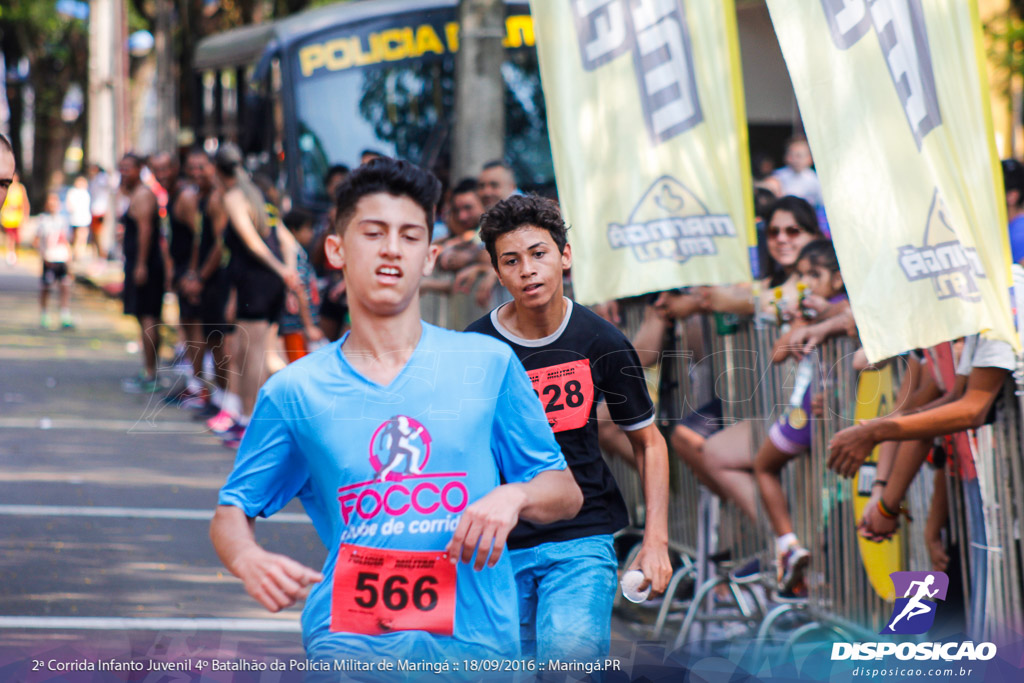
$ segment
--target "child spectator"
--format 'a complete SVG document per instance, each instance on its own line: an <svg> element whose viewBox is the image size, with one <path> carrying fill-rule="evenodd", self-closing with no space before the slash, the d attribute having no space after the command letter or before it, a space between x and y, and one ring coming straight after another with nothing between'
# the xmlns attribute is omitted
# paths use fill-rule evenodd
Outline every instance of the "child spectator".
<svg viewBox="0 0 1024 683"><path fill-rule="evenodd" d="M295 239L297 251L296 267L303 286L300 294L290 290L286 292L285 303L280 322L280 330L288 363L293 362L308 354L315 344L325 340L324 332L318 327L319 319L320 296L316 274L310 262L307 251L313 245L314 239L314 217L305 211L293 210L284 216L283 222Z"/></svg>
<svg viewBox="0 0 1024 683"><path fill-rule="evenodd" d="M47 194L43 215L39 215L36 241L43 263L40 296L40 325L44 328L50 328L50 319L47 307L50 289L54 284L58 285L61 327L66 329L74 327L69 304L70 297L69 270L68 263L71 259L71 251L68 237L70 230L66 216L61 213L61 201L57 192L52 191Z"/></svg>
<svg viewBox="0 0 1024 683"><path fill-rule="evenodd" d="M776 536L778 591L783 594L804 594L803 573L812 556L795 535L780 477L781 470L791 459L808 451L811 437L811 402L815 370L813 357L803 357L796 376L797 382L787 412L769 428L768 437L757 452L754 462L755 478L765 510ZM799 254L797 266L805 294L799 301L802 315L794 315L794 328L805 326L807 321L847 307L845 290L833 244L827 240L817 240L806 245ZM772 361L781 362L790 355L791 334L787 331L777 340ZM795 350L800 354L803 346Z"/></svg>

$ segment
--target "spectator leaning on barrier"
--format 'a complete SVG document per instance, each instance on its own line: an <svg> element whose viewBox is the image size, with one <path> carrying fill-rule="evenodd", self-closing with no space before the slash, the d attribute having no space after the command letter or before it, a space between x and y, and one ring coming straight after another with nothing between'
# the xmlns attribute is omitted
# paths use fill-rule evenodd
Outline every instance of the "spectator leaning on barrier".
<svg viewBox="0 0 1024 683"><path fill-rule="evenodd" d="M672 573L667 551L668 465L666 444L654 423L654 411L639 358L626 337L611 324L563 296L563 273L571 267L572 255L566 239L566 227L554 202L536 196L512 196L494 205L481 220L481 235L498 278L514 298L469 326L466 330L486 334L509 344L525 366L545 408L546 415L585 499L577 517L544 527L522 521L508 538L516 574L524 652L541 660L573 658L591 659L605 656L609 650L612 601L615 593L617 560L611 536L629 523L625 504L598 446L597 403L606 395L612 420L627 434L644 485L646 527L641 551L630 569L640 569L646 577L640 591L652 584L654 592L663 593Z"/></svg>
<svg viewBox="0 0 1024 683"><path fill-rule="evenodd" d="M789 309L798 299L797 282L801 279L796 267L801 249L821 235L813 208L800 198L788 196L778 200L768 212L766 278L752 291L750 287L715 287L702 291L697 302L701 310L753 314L762 322L783 323ZM705 486L718 496L737 505L749 519L756 522L758 493L752 474L754 448L750 423L745 420L721 429L721 405L715 402L699 408L676 425L670 438L676 454L686 462ZM687 298L672 303L687 309L693 302Z"/></svg>
<svg viewBox="0 0 1024 683"><path fill-rule="evenodd" d="M955 400L916 413L868 420L840 431L832 438L828 466L843 476L852 477L877 444L887 441L913 442L917 447L901 448L898 452L884 488L876 505L866 513L861 525L862 535L876 539L888 538L898 527L902 502L913 479L928 453L932 438L981 426L992 419L991 410L1008 377L1016 368L1016 358L1010 344L976 335L967 338L956 370L957 382L954 391ZM1013 265L1017 316L1024 312L1024 267Z"/></svg>

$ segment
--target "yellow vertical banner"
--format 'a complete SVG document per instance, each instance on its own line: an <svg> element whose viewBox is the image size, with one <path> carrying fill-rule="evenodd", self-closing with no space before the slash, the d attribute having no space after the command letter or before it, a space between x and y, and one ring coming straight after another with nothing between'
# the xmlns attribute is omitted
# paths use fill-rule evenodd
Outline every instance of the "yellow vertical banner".
<svg viewBox="0 0 1024 683"><path fill-rule="evenodd" d="M996 153L976 0L768 0L768 7L793 84L823 190L826 210L844 279L867 355L872 361L980 331L1020 347L1013 325L1008 291L1011 284L1008 235L1001 171Z"/></svg>
<svg viewBox="0 0 1024 683"><path fill-rule="evenodd" d="M531 5L560 203L569 224L574 257L573 282L575 297L586 304L687 285L732 283L750 280L749 248L754 242L752 190L734 0L531 0Z"/></svg>

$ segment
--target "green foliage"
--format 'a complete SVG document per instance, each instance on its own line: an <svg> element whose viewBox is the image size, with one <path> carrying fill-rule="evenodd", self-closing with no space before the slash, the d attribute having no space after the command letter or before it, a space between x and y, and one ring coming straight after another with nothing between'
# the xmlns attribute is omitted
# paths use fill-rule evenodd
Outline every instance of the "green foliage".
<svg viewBox="0 0 1024 683"><path fill-rule="evenodd" d="M1006 96L1010 94L1011 81L1014 76L1024 73L1024 24L1017 10L1006 15L985 23L984 28L987 43L986 47L989 59L996 67L996 72L992 78L991 87L998 92Z"/></svg>

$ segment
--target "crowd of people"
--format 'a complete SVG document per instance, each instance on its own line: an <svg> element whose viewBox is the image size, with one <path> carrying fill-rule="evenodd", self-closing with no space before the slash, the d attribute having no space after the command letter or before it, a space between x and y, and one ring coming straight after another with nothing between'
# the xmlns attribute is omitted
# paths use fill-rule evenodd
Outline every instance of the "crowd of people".
<svg viewBox="0 0 1024 683"><path fill-rule="evenodd" d="M810 451L812 423L821 412L812 351L830 337L858 335L834 248L821 221L820 193L805 139L795 137L787 146L786 167L757 180L760 258L754 283L672 290L649 295L642 323L631 341L619 331L615 302L588 310L564 295L573 257L557 202L520 192L510 165L496 160L444 192L436 178L411 164L372 154L357 168L331 167L324 182L335 202L326 217L295 210L281 216L274 195L249 175L236 146L189 150L182 170L174 155L125 156L119 164L125 311L139 320L143 368L124 388L134 392L160 392L158 371L165 292L177 294L185 384L166 398L196 413L238 453L210 529L221 560L257 601L274 612L304 598L303 639L312 658L367 657L461 658L467 654L592 659L607 655L618 566L614 535L629 522L623 499L603 454L628 460L638 471L645 500L645 537L631 564L657 596L666 589L673 570L668 548L669 456L674 453L712 493L735 504L753 525L766 523L775 535L775 588L780 599L806 596L812 544L794 534L794 507L781 484L781 470ZM908 367L891 414L843 429L832 438L826 463L841 476L852 477L877 445L883 445L870 500L858 528L863 537L880 542L896 532L906 491L926 458L936 466L937 487L925 533L934 569L945 570L951 559L940 531L947 518L941 437L984 424L1017 362L1010 345L974 335L956 345L955 380L933 350L914 350L900 359ZM797 362L792 398L759 444L750 421L729 422L717 397L689 412L663 436L654 423L655 408L642 368L657 363L674 327L700 316L743 316L778 332L771 362ZM63 318L67 302L66 275L81 233L88 236L84 196L68 191L66 220L58 193L49 194L40 228L45 306L48 286L58 282ZM294 498L301 500L330 553L319 571L260 548L252 532L253 520L277 512ZM420 291L470 292L489 312L458 335L421 321ZM1011 160L1004 167L1014 262L1024 259L1024 167ZM737 576L760 576L771 570L758 564L737 570ZM1024 292L1024 266L1013 264L1017 293Z"/></svg>

